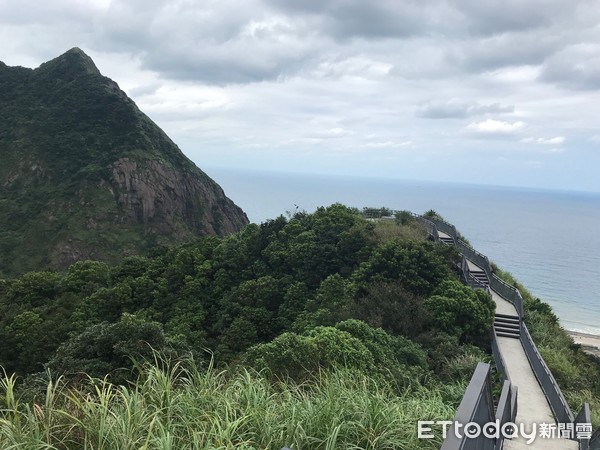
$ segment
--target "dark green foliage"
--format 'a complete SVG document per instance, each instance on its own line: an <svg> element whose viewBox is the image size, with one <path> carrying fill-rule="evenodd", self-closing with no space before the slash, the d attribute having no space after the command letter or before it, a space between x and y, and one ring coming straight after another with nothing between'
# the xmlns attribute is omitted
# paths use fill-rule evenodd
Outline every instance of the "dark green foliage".
<svg viewBox="0 0 600 450"><path fill-rule="evenodd" d="M437 373L442 372L447 364L448 359L458 356L460 354L461 348L458 337L439 330L431 330L431 331L420 334L416 340L427 352L428 362L431 368Z"/></svg>
<svg viewBox="0 0 600 450"><path fill-rule="evenodd" d="M56 374L75 374L83 371L88 375L101 378L110 373L113 381L118 383L126 381L129 374L125 373L113 373L122 369L131 370L136 359L139 361L152 359L153 351L165 352L166 346L166 340L160 324L153 322L149 322L132 315L125 314L118 322L112 324L105 322L90 327L80 334L70 339L60 346L53 357L46 366Z"/></svg>
<svg viewBox="0 0 600 450"><path fill-rule="evenodd" d="M367 261L360 266L355 275L356 281L362 286L374 282L382 282L398 280L406 290L416 295L428 295L444 280L451 277L450 262L457 257L455 248L445 246L438 246L429 242L399 241L389 241L376 248Z"/></svg>
<svg viewBox="0 0 600 450"><path fill-rule="evenodd" d="M82 261L76 263L69 267L63 282L66 291L77 292L88 295L99 289L108 287L110 283L110 269L108 265L104 263L96 261Z"/></svg>
<svg viewBox="0 0 600 450"><path fill-rule="evenodd" d="M389 335L380 329L375 329L358 320L349 320L339 323L334 327L317 327L304 334L285 333L268 343L258 345L250 349L246 355L245 362L253 365L258 368L266 368L275 377L291 377L299 382L321 369L341 367L359 371L375 378L381 377L400 388L412 382L418 382L427 370L426 354L418 345L403 337Z"/></svg>
<svg viewBox="0 0 600 450"><path fill-rule="evenodd" d="M356 294L356 287L354 283L349 280L345 279L338 274L330 276L324 280L316 291L314 297L310 299L306 302L304 311L299 315L295 324L294 328L298 330L304 330L313 328L317 326L333 325L343 319L349 316L349 309Z"/></svg>
<svg viewBox="0 0 600 450"><path fill-rule="evenodd" d="M442 218L435 210L431 209L422 214L426 217L433 218L442 219Z"/></svg>
<svg viewBox="0 0 600 450"><path fill-rule="evenodd" d="M374 328L359 320L351 319L336 324L336 328L347 332L364 343L373 355L379 370L388 370L392 371L393 366L399 364L403 366L413 366L425 370L428 368L425 353L421 347L410 340L402 336L394 336L387 333L379 328Z"/></svg>
<svg viewBox="0 0 600 450"><path fill-rule="evenodd" d="M72 310L72 295L68 293L59 294L61 290L62 277L56 273L48 272L31 272L16 280L5 282L3 293L0 297L0 360L5 368L23 373L37 372L43 368L43 364L60 343L66 339L71 328L69 321Z"/></svg>
<svg viewBox="0 0 600 450"><path fill-rule="evenodd" d="M394 214L396 220L399 224L403 225L407 225L412 223L416 221L415 217L412 215L410 211L408 211L402 210L404 211L399 211Z"/></svg>
<svg viewBox="0 0 600 450"><path fill-rule="evenodd" d="M449 266L455 255L450 247L431 245L417 227L385 221L386 240L375 233L381 225L363 219L358 210L335 204L309 214L301 212L288 219L282 216L260 225L251 225L225 238L205 237L177 247L155 249L153 257L127 256L119 266L92 261L76 262L63 274L48 272L31 273L0 284L0 360L7 371L25 375L41 371L45 365L60 372L86 371L94 375L132 365L128 356L147 357L151 346L169 353L191 352L199 359L213 357L216 365L236 364L252 355L252 360L276 373L302 377L320 369L341 365L385 379L397 388L427 379L446 356L411 341L444 330L451 335L459 356L462 343L475 341L481 334L480 323L467 326L475 307L465 312L451 310L461 329L449 329L449 323L432 321L425 299L447 294L453 299L456 291L473 303L477 295L465 288L465 293L446 281L455 278Z"/></svg>
<svg viewBox="0 0 600 450"><path fill-rule="evenodd" d="M399 334L414 338L422 333L425 325L429 320L429 313L424 306L424 298L408 291L400 281L393 281L389 282L375 282L370 284L363 295L358 296L351 305L351 316L359 317L373 327L380 327L390 334Z"/></svg>
<svg viewBox="0 0 600 450"><path fill-rule="evenodd" d="M268 368L273 375L291 377L297 380L301 380L321 369L339 366L358 370L362 372L373 370L374 366L373 356L362 342L348 333L332 327L319 327L312 330L306 335L300 335L293 333L284 333L269 343L261 344L253 348L247 353L245 361L259 368Z"/></svg>
<svg viewBox="0 0 600 450"><path fill-rule="evenodd" d="M490 331L493 323L495 311L495 304L488 293L482 290L473 290L455 280L446 280L437 287L432 296L425 300L424 306L430 313L430 323L433 327L450 335L455 336L463 343L471 343L481 346L485 346L489 344Z"/></svg>
<svg viewBox="0 0 600 450"><path fill-rule="evenodd" d="M362 211L362 215L366 218L372 219L373 218L378 218L390 216L392 215L392 210L386 207L365 207Z"/></svg>
<svg viewBox="0 0 600 450"><path fill-rule="evenodd" d="M538 298L533 298L532 296L528 295L525 300L525 307L527 314L532 314L537 313L545 317L545 319L554 324L557 325L559 324L559 320L555 313L550 305L542 301Z"/></svg>

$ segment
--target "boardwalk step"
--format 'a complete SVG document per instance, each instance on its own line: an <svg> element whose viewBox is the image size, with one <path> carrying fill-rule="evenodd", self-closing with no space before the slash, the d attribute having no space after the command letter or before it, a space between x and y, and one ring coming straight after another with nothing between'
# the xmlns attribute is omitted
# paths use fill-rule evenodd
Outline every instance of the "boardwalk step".
<svg viewBox="0 0 600 450"><path fill-rule="evenodd" d="M502 337L506 337L518 339L520 338L520 336L519 334L500 332L502 331L497 331L495 334L498 336Z"/></svg>
<svg viewBox="0 0 600 450"><path fill-rule="evenodd" d="M475 278L475 279L481 283L486 285L489 284L489 280L485 272L481 271L470 271L469 273L471 277Z"/></svg>
<svg viewBox="0 0 600 450"><path fill-rule="evenodd" d="M517 323L513 322L505 322L501 320L496 320L494 321L494 325L495 325L503 327L516 329L520 329L520 325L517 321Z"/></svg>
<svg viewBox="0 0 600 450"><path fill-rule="evenodd" d="M485 284L483 284L479 282L477 282L471 279L470 278L467 282L468 285L473 289L485 289Z"/></svg>
<svg viewBox="0 0 600 450"><path fill-rule="evenodd" d="M499 332L517 334L515 335L520 335L520 330L519 328L515 328L505 327L500 325L494 324L494 330Z"/></svg>
<svg viewBox="0 0 600 450"><path fill-rule="evenodd" d="M520 335L520 330L517 328L510 328L494 325L494 328L496 332L507 333L511 334Z"/></svg>
<svg viewBox="0 0 600 450"><path fill-rule="evenodd" d="M495 316L495 318L500 318L513 319L517 321L519 320L518 316L505 314L500 313L496 313Z"/></svg>
<svg viewBox="0 0 600 450"><path fill-rule="evenodd" d="M503 314L496 314L494 320L494 331L497 336L509 337L516 338L520 338L520 321L518 316L507 315Z"/></svg>
<svg viewBox="0 0 600 450"><path fill-rule="evenodd" d="M494 324L494 328L496 331L508 333L513 333L519 335L520 333L520 329L518 328L502 326L503 325Z"/></svg>
<svg viewBox="0 0 600 450"><path fill-rule="evenodd" d="M496 316L494 319L494 322L502 323L519 326L520 325L519 318L517 317L500 317Z"/></svg>
<svg viewBox="0 0 600 450"><path fill-rule="evenodd" d="M494 323L493 328L494 328L494 332L498 335L509 335L512 337L520 337L520 329L519 327L515 327L507 326L504 324L500 324Z"/></svg>

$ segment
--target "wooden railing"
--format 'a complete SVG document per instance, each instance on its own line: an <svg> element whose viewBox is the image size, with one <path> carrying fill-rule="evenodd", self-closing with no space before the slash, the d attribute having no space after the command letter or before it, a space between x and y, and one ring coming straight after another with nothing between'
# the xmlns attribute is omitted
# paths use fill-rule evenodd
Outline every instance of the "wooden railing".
<svg viewBox="0 0 600 450"><path fill-rule="evenodd" d="M496 437L489 437L484 433L480 433L475 437L468 437L464 431L458 436L455 432L454 422L464 426L468 424L475 423L482 429L487 425L498 421L500 428L506 423L514 422L517 410L517 401L516 390L508 379L504 383L497 409L494 414L494 400L492 394L490 372L490 364L479 362L476 368L457 411L445 440L442 445L441 450L501 450L503 442L503 437L501 433Z"/></svg>
<svg viewBox="0 0 600 450"><path fill-rule="evenodd" d="M524 303L520 290L502 280L493 273L491 264L486 256L478 252L459 238L459 234L454 226L440 219L428 217L421 219L434 224L430 228L435 234L439 230L452 237L463 257L469 260L481 268L487 274L490 284L490 288L502 297L514 305L520 320L520 340L531 367L548 401L556 420L560 423L572 423L575 428L577 424L587 424L591 423L589 404L585 403L579 415L574 417L555 379L538 350L523 320L524 314ZM510 381L505 362L493 332L492 351L498 370L502 372L504 382ZM596 430L590 439L578 439L581 450L600 450L600 430ZM464 259L461 268L464 273L463 279L468 285L474 288L479 287L468 276L468 267ZM509 394L515 396L514 412L516 415L516 388ZM455 449L470 448L453 446L441 448ZM506 414L499 410L497 414ZM506 401L502 405L506 409ZM487 447L471 447L475 448L489 448Z"/></svg>

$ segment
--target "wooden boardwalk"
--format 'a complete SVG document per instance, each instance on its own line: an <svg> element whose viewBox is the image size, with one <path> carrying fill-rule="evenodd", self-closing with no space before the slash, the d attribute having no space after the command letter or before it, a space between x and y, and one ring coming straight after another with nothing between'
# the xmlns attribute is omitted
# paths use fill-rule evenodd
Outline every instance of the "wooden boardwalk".
<svg viewBox="0 0 600 450"><path fill-rule="evenodd" d="M579 450L579 445L578 441L558 437L558 430L557 423L549 403L530 363L522 343L520 333L517 333L510 337L496 334L496 341L505 365L506 376L518 390L517 399L517 413L515 421L518 426L524 426L527 433L531 433L534 423L538 430L532 443L527 444L527 438L520 436L511 440L504 440L503 448L507 450L537 449L542 450ZM495 291L490 289L491 296L496 305L496 315L513 317L517 324L519 315L513 303ZM475 274L481 274L484 284L489 286L485 274L486 270L468 259L466 261L468 271ZM540 436L539 425L549 425L554 427L555 437L551 438L544 438ZM449 235L438 230L438 239L450 245L454 239ZM502 329L502 322L498 323ZM505 318L504 324L508 323Z"/></svg>
<svg viewBox="0 0 600 450"><path fill-rule="evenodd" d="M528 360L520 339L497 336L497 342L506 366L507 375L513 385L518 388L516 424L524 424L529 433L532 424L556 424L551 408ZM521 437L506 441L503 448L508 450L529 449L552 450L579 450L579 445L577 441L559 438L549 439L543 439L538 436L531 444L527 445L525 437ZM496 313L518 316L514 305L492 290L491 294L496 306ZM476 266L476 270L482 270Z"/></svg>

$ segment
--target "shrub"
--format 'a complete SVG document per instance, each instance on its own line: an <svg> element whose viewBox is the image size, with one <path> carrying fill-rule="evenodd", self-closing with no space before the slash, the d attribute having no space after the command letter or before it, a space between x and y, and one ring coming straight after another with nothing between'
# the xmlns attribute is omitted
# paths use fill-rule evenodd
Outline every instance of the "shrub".
<svg viewBox="0 0 600 450"><path fill-rule="evenodd" d="M113 381L123 383L128 379L127 371L132 369L134 365L133 359L151 359L153 354L154 350L165 351L167 346L166 340L161 325L155 322L148 322L138 318L134 315L124 314L119 322L112 324L104 322L90 327L80 334L70 339L60 346L53 358L48 362L47 367L57 374L74 374L84 372L91 376L101 378L108 374L112 374Z"/></svg>
<svg viewBox="0 0 600 450"><path fill-rule="evenodd" d="M481 346L487 346L489 342L489 334L493 323L495 311L495 304L489 294L482 290L474 290L455 280L446 280L436 288L435 293L425 301L424 305L430 314L430 326L439 330L458 337L459 341L463 343L470 343Z"/></svg>

